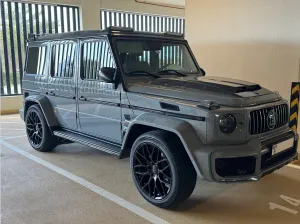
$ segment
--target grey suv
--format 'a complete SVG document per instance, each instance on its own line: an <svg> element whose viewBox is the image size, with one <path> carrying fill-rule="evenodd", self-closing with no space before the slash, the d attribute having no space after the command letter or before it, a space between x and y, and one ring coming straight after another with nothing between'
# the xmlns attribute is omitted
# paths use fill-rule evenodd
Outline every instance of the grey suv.
<svg viewBox="0 0 300 224"><path fill-rule="evenodd" d="M225 78L206 76L204 70L199 67L186 40L180 34L170 33L159 33L136 32L129 28L112 27L101 31L81 31L69 33L28 36L27 57L23 80L24 108L19 112L26 123L28 139L32 147L39 151L50 151L59 144L77 142L116 155L120 158L130 157L130 166L134 182L141 195L149 202L160 207L172 207L186 199L192 194L196 183L197 176L207 181L224 182L257 180L296 159L298 135L288 127L289 109L286 101L277 94L253 83Z"/></svg>

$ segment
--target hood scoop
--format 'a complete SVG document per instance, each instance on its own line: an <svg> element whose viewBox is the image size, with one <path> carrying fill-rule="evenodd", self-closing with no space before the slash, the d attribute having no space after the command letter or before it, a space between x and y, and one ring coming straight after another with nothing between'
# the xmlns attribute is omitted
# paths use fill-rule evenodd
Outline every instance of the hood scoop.
<svg viewBox="0 0 300 224"><path fill-rule="evenodd" d="M190 89L208 91L219 92L233 94L245 92L253 92L261 89L260 85L248 82L236 80L234 80L235 82L231 81L230 79L214 78L203 77L199 77L195 80L191 79L175 79L177 78L171 79L157 79L152 81L151 84L156 85L175 88L184 89Z"/></svg>

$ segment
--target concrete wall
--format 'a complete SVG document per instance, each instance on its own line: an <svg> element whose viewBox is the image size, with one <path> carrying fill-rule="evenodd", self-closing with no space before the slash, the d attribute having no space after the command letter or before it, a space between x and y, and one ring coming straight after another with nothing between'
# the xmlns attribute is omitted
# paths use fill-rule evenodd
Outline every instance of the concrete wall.
<svg viewBox="0 0 300 224"><path fill-rule="evenodd" d="M200 65L206 70L208 75L221 76L248 80L256 82L270 89L279 91L282 96L289 99L290 89L290 85L292 81L298 81L300 74L300 0L228 0L224 1L220 0L186 0L186 37L191 45Z"/></svg>
<svg viewBox="0 0 300 224"><path fill-rule="evenodd" d="M184 10L180 9L168 8L159 6L155 6L147 4L138 3L133 0L33 0L36 2L45 2L49 3L71 5L80 7L82 21L81 21L83 29L100 29L100 8L113 9L127 11L131 11L145 13L157 14L175 16L184 16ZM0 109L1 114L8 113L17 112L22 106L22 96L5 97L0 97L1 108Z"/></svg>

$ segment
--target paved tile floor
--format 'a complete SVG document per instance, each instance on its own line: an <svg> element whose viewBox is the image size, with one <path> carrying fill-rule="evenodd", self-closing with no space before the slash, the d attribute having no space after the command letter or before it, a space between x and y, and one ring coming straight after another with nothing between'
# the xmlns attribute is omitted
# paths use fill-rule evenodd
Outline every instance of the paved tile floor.
<svg viewBox="0 0 300 224"><path fill-rule="evenodd" d="M120 160L116 157L78 144L71 144L59 146L51 153L41 153L33 150L30 146L25 135L25 129L24 125L17 115L1 116L1 139L10 144L90 182L114 194L164 220L170 223L207 223L211 224L224 223L283 223L287 224L300 223L300 192L300 166L299 162L293 167L287 166L281 169L257 182L234 184L221 184L206 182L198 180L196 188L190 199L185 202L175 210L167 210L156 208L145 201L138 193L133 183L130 172L128 159ZM105 198L85 187L21 155L1 143L1 223L8 224L76 223L84 224L97 223L149 223L146 219ZM270 210L270 205L276 208Z"/></svg>

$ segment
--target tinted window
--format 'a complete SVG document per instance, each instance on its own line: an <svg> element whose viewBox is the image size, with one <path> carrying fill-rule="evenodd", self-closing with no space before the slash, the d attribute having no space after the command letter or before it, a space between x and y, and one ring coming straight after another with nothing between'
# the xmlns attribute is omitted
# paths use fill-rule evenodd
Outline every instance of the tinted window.
<svg viewBox="0 0 300 224"><path fill-rule="evenodd" d="M31 74L35 74L42 75L46 74L46 59L47 47L45 46L41 46L43 47L29 47L28 50L26 73Z"/></svg>
<svg viewBox="0 0 300 224"><path fill-rule="evenodd" d="M112 57L108 43L105 41L98 41L92 40L84 43L83 42L81 56L82 54L81 61L81 75L82 79L95 80L99 80L100 78L99 73L102 67L108 67L115 68L113 57Z"/></svg>
<svg viewBox="0 0 300 224"><path fill-rule="evenodd" d="M52 69L51 73L53 77L69 78L73 77L74 73L74 66L76 50L76 44L74 43L68 42L70 43L56 44L54 45L52 49Z"/></svg>
<svg viewBox="0 0 300 224"><path fill-rule="evenodd" d="M159 73L161 76L170 74L164 73L160 73L162 70L173 70L186 74L190 74L199 73L198 69L193 58L186 45L183 41L159 40L146 39L144 40L118 40L116 43L118 56L123 68L124 73L129 75L133 71L145 71L155 73ZM141 75L139 74L133 74L136 75Z"/></svg>

